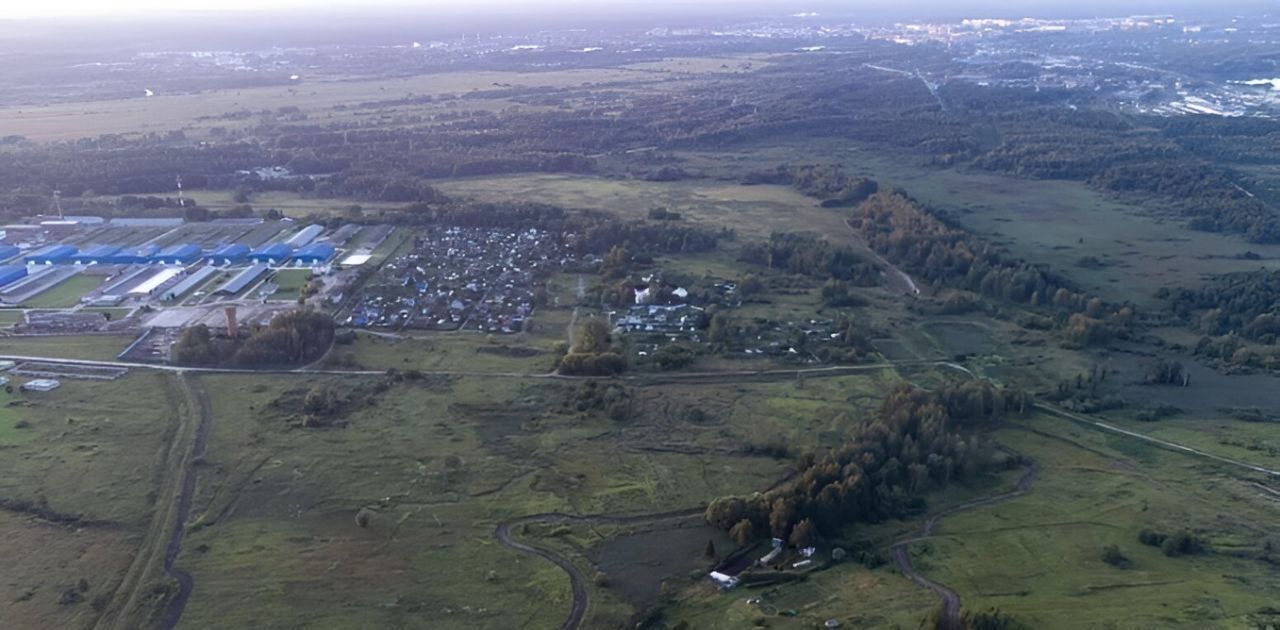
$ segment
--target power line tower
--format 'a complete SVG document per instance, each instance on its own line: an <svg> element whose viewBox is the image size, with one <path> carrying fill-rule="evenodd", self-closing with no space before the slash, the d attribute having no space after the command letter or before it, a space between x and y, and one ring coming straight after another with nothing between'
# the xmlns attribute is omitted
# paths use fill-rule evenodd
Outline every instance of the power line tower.
<svg viewBox="0 0 1280 630"><path fill-rule="evenodd" d="M177 197L178 203L180 207L184 207L185 203L183 195L182 178L179 173L176 177L177 193Z"/></svg>

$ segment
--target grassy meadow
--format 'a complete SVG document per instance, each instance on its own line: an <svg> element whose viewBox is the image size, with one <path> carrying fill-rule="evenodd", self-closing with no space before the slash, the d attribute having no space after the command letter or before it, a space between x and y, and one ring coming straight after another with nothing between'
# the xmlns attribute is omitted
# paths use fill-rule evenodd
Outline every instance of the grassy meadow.
<svg viewBox="0 0 1280 630"><path fill-rule="evenodd" d="M50 392L0 393L0 498L7 502L0 512L0 553L5 559L4 579L0 581L0 618L8 628L83 628L91 626L101 605L109 596L132 559L142 535L150 524L157 478L162 472L161 451L175 423L175 390L168 376L136 371L116 381L102 382L64 379L61 388ZM45 510L47 516L38 518L31 510Z"/></svg>

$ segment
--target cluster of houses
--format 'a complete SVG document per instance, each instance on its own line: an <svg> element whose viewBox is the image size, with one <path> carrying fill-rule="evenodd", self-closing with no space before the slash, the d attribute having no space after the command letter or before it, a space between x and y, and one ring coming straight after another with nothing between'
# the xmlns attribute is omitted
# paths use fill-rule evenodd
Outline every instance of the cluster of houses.
<svg viewBox="0 0 1280 630"><path fill-rule="evenodd" d="M541 286L547 277L575 260L561 237L536 229L516 231L498 229L453 227L428 229L417 235L412 251L387 263L376 278L367 284L345 323L356 327L414 328L444 330L470 330L495 333L513 333L523 329L537 302Z"/></svg>

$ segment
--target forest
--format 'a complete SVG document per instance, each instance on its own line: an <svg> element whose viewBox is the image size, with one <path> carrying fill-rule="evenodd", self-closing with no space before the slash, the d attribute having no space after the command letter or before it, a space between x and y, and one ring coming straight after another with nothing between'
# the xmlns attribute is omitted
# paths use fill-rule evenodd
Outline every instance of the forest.
<svg viewBox="0 0 1280 630"><path fill-rule="evenodd" d="M1114 306L1075 290L1067 280L1044 265L1014 258L958 227L950 225L899 192L879 192L855 209L850 222L873 249L895 263L902 265L936 287L945 286L973 291L984 296L1053 312L1067 342L1078 345L1088 345L1127 335L1136 321L1132 306Z"/></svg>
<svg viewBox="0 0 1280 630"><path fill-rule="evenodd" d="M1237 335L1267 345L1275 345L1280 337L1280 271L1258 271L1247 273L1229 274L1216 277L1202 287L1191 289L1162 290L1160 295L1168 300L1170 310L1173 315L1199 333L1210 336Z"/></svg>
<svg viewBox="0 0 1280 630"><path fill-rule="evenodd" d="M720 529L751 532L754 537L791 538L797 528L812 529L819 535L838 538L848 525L920 514L925 508L924 495L931 489L942 488L954 480L971 478L994 466L1012 466L1019 462L995 451L970 430L987 420L1023 412L1031 402L1022 392L998 389L986 382L971 382L934 392L909 386L900 386L887 395L875 417L861 425L840 447L824 453L806 454L800 460L795 480L777 489L748 497L724 497L709 503L705 513L706 522Z"/></svg>

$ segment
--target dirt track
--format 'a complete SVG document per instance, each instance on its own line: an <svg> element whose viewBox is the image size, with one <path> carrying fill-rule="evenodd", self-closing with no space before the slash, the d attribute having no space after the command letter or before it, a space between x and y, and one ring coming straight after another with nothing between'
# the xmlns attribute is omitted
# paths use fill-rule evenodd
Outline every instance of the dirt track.
<svg viewBox="0 0 1280 630"><path fill-rule="evenodd" d="M199 422L191 452L191 457L187 460L182 472L182 482L173 529L164 555L164 571L179 583L179 591L168 602L158 627L164 630L171 630L176 627L194 588L194 580L189 573L174 566L176 559L181 551L196 485L197 476L193 460L204 455L213 421L212 407L202 383L196 377L184 376L181 380L198 408Z"/></svg>
<svg viewBox="0 0 1280 630"><path fill-rule="evenodd" d="M213 416L204 389L194 377L180 375L173 379L182 396L183 408L178 415L177 425L164 450L152 521L130 565L103 612L91 627L95 630L133 629L152 625L154 611L143 603L150 596L148 591L163 571L178 582L179 591L171 600L159 625L167 630L175 626L191 590L192 582L190 576L173 568L173 562L180 551L195 487L194 459L203 453Z"/></svg>
<svg viewBox="0 0 1280 630"><path fill-rule="evenodd" d="M944 605L943 629L954 630L959 628L960 597L955 591L945 585L922 576L912 565L910 550L911 544L928 538L933 535L938 521L946 516L982 507L994 505L1026 494L1038 478L1039 468L1032 462L1027 467L1014 490L980 498L943 510L928 517L914 536L895 542L890 549L892 559L900 571L913 582L938 594Z"/></svg>
<svg viewBox="0 0 1280 630"><path fill-rule="evenodd" d="M686 510L649 514L613 516L609 515L578 516L560 513L550 513L533 515L502 522L495 527L493 535L500 544L516 551L537 556L551 562L563 570L570 579L572 598L569 614L561 625L561 630L577 630L585 616L589 599L585 578L580 569L569 560L548 550L519 542L513 539L510 532L512 526L520 526L532 524L633 524L690 518L703 514L703 509L696 508Z"/></svg>

